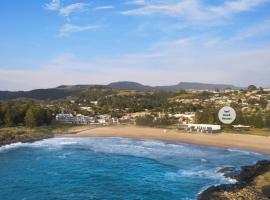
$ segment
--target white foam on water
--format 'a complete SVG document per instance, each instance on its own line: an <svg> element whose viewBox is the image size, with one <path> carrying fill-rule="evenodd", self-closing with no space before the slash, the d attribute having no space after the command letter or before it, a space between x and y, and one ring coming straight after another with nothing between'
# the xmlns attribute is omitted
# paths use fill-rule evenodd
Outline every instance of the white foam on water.
<svg viewBox="0 0 270 200"><path fill-rule="evenodd" d="M210 169L198 169L194 168L194 169L187 170L189 169L182 169L177 171L179 172L168 172L165 174L165 178L168 180L173 181L179 181L180 179L187 178L194 178L205 179L209 179L214 180L220 184L236 183L237 181L234 179L229 178L225 177L222 173L217 173L217 172L216 168Z"/></svg>
<svg viewBox="0 0 270 200"><path fill-rule="evenodd" d="M23 142L14 143L6 145L4 145L0 147L0 152L5 152L10 150L24 147L35 148L45 147L50 148L59 148L63 147L67 145L73 145L78 143L71 138L49 138L51 139L46 139L38 141L31 143L21 143Z"/></svg>
<svg viewBox="0 0 270 200"><path fill-rule="evenodd" d="M240 153L240 154L249 155L253 154L254 155L260 155L262 154L250 151L244 150L233 148L228 148L227 150L231 152Z"/></svg>
<svg viewBox="0 0 270 200"><path fill-rule="evenodd" d="M18 148L22 147L27 146L27 143L23 143L19 142L18 143L14 143L6 145L1 146L0 148L0 152L4 152L9 150Z"/></svg>
<svg viewBox="0 0 270 200"><path fill-rule="evenodd" d="M223 174L219 173L217 173L217 169L216 168L210 169L198 169L194 168L196 169L184 170L180 170L178 171L178 175L181 177L190 178L195 177L203 179L208 179L219 180L223 182L227 182L231 183L236 181L235 180L224 177Z"/></svg>
<svg viewBox="0 0 270 200"><path fill-rule="evenodd" d="M202 161L200 162L208 162L208 160L203 158L199 159Z"/></svg>
<svg viewBox="0 0 270 200"><path fill-rule="evenodd" d="M144 157L148 158L161 160L161 158L174 157L183 158L190 157L188 158L198 159L202 163L207 162L208 155L208 151L201 148L193 145L189 145L178 143L169 143L160 141L150 140L137 140L133 139L113 138L90 138L85 137L81 138L65 138L58 137L54 138L46 139L30 143L16 143L0 147L0 152L22 147L40 148L43 147L51 149L55 149L60 148L74 146L81 146L89 149L96 152L107 153L111 153L125 155ZM235 149L228 149L228 151L246 155L254 152L252 152Z"/></svg>
<svg viewBox="0 0 270 200"><path fill-rule="evenodd" d="M38 141L31 143L16 143L0 147L0 153L20 148L43 148L50 149L73 148L84 148L96 152L141 157L155 160L161 163L171 165L179 169L177 172L168 172L163 176L167 179L173 181L177 181L182 178L191 178L193 177L203 179L209 179L214 180L219 183L235 183L236 181L232 179L224 177L222 173L217 173L218 169L216 168L209 168L205 166L209 162L208 157L212 155L210 150L206 148L197 147L193 145L188 145L180 143L169 143L160 141L150 140L122 139L124 138L90 138L85 137L81 138L64 138L58 137ZM178 161L184 160L187 158L191 158L198 161L199 166L191 168L183 169L183 163ZM233 153L246 155L251 152L235 149L227 149ZM64 154L59 156L60 159L65 159L68 155Z"/></svg>
<svg viewBox="0 0 270 200"><path fill-rule="evenodd" d="M72 145L77 144L79 143L71 141L67 141L65 142L60 142L60 145Z"/></svg>

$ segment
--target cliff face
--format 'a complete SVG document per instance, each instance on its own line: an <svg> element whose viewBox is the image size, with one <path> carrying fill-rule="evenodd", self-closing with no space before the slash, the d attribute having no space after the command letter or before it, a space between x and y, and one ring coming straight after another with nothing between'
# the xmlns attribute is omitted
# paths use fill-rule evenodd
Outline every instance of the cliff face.
<svg viewBox="0 0 270 200"><path fill-rule="evenodd" d="M252 166L245 166L241 168L241 172L237 175L233 175L230 171L227 175L225 172L225 176L236 179L238 182L235 184L230 184L226 185L226 184L218 186L213 186L209 188L202 193L198 196L198 200L270 200L270 161L264 160L258 162ZM226 171L226 169L223 170Z"/></svg>

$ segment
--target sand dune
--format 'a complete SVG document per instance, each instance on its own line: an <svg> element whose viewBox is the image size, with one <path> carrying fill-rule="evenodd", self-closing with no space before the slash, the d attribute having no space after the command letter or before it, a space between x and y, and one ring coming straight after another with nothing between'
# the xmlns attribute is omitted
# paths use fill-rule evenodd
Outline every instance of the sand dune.
<svg viewBox="0 0 270 200"><path fill-rule="evenodd" d="M258 136L253 135L233 134L224 133L220 134L209 134L191 133L187 133L181 132L174 130L170 130L164 131L164 129L144 127L132 126L114 126L112 127L86 128L78 130L76 134L66 134L65 137L123 137L128 138L151 139L169 141L178 141L187 143L219 147L230 148L237 148L241 149L254 151L262 153L270 154L270 137Z"/></svg>

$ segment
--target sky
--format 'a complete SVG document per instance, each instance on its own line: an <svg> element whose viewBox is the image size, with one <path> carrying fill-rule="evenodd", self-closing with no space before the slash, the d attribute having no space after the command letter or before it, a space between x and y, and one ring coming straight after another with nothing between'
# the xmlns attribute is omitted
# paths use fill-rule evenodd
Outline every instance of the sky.
<svg viewBox="0 0 270 200"><path fill-rule="evenodd" d="M252 84L265 87L270 87L270 0L108 0L1 0L0 13L0 90L29 90L39 88L49 88L61 85L84 84L105 84L116 81L134 81L149 85L169 85L181 82L197 82L233 84L239 86L246 86Z"/></svg>

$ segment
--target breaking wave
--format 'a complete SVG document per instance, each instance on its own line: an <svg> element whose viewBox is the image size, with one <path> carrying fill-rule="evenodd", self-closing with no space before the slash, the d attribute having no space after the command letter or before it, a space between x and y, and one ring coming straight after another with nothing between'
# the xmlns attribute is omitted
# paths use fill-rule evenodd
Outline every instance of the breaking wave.
<svg viewBox="0 0 270 200"><path fill-rule="evenodd" d="M218 173L219 169L228 166L232 167L236 169L243 165L252 164L258 160L265 159L265 155L255 153L236 149L220 149L182 143L177 143L149 140L114 138L84 137L77 138L68 138L56 137L42 140L31 143L16 143L7 145L0 147L0 166L6 169L10 169L11 177L16 169L11 170L17 165L5 166L14 161L10 162L9 152L12 152L13 157L17 155L18 162L27 163L24 159L28 159L29 166L23 170L32 170L30 175L35 172L36 168L44 165L46 172L42 180L49 176L58 183L57 177L67 177L67 183L74 174L78 172L77 176L86 183L98 174L105 179L108 172L109 180L111 180L110 176L114 177L114 182L109 182L109 184L119 184L121 187L131 181L132 187L137 187L143 189L142 182L145 184L150 184L149 189L153 190L158 188L165 191L164 195L168 189L173 195L170 199L191 199L208 186L226 183L233 183L236 181L225 177L222 173ZM104 180L100 179L97 186L95 180L92 182L94 189L98 191ZM175 187L190 187L190 189L179 190ZM40 163L34 168L31 163L32 163ZM111 170L114 170L115 175L111 174ZM37 191L36 198L40 195ZM175 198L176 193L180 198ZM125 177L123 173L130 176ZM95 194L102 194L102 192L98 192ZM1 179L0 181L0 190L1 188ZM89 187L88 183L85 188ZM12 182L10 187L12 190ZM137 195L141 195L140 191ZM89 178L87 174L91 175ZM185 193L186 190L190 191ZM69 185L64 186L69 187Z"/></svg>

